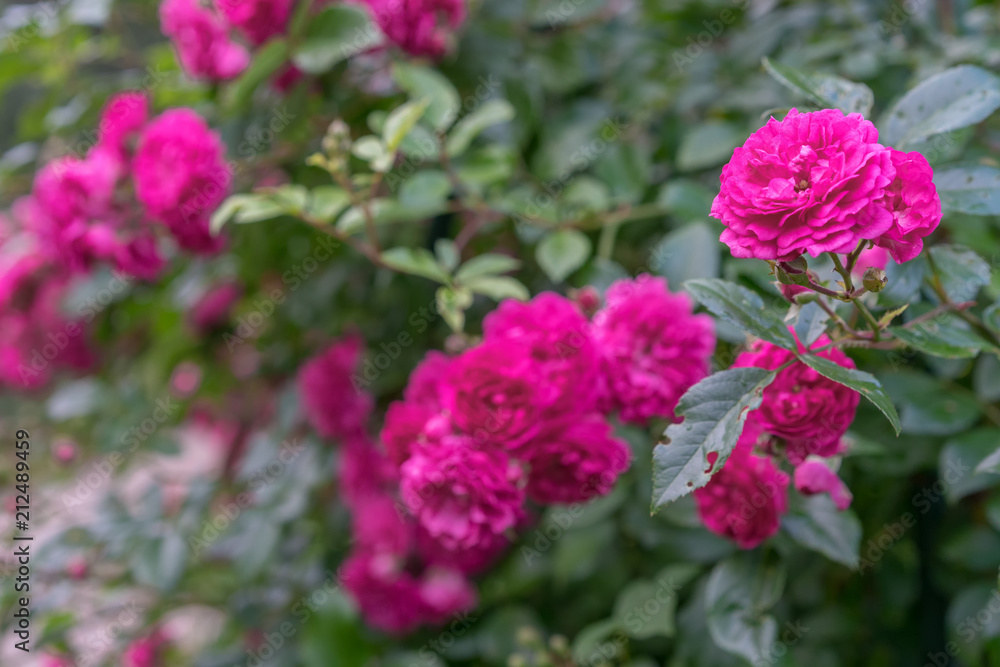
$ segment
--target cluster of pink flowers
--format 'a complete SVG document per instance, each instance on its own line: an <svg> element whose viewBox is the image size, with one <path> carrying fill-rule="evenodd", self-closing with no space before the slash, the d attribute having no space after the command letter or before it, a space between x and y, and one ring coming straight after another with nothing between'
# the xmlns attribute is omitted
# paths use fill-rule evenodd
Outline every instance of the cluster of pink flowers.
<svg viewBox="0 0 1000 667"><path fill-rule="evenodd" d="M665 279L643 276L634 281L620 281L608 290L606 305L590 321L574 301L550 292L525 303L507 300L485 319L483 342L453 357L431 351L412 374L401 400L390 404L378 446L365 437L362 430L372 408L369 396L357 393L350 377L360 357L360 342L349 338L308 363L299 376L305 412L319 432L345 441L341 473L343 494L354 512L356 547L343 568L344 582L373 626L400 633L423 623L433 623L475 603L475 592L467 577L483 570L505 550L529 518L528 500L538 505L580 503L607 494L631 461L628 445L614 437L607 415L616 409L624 420L643 422L654 416L672 420L679 395L707 374L714 341L710 318L693 315L690 299L668 292Z"/></svg>
<svg viewBox="0 0 1000 667"><path fill-rule="evenodd" d="M291 0L212 0L206 3L195 0L164 0L160 7L161 30L172 41L182 68L192 77L212 81L223 81L235 78L247 68L252 58L248 46L257 47L274 37L286 33L295 2ZM448 49L452 34L465 20L465 0L354 0L367 7L373 19L388 39L411 55L440 58ZM280 87L297 80L301 73L289 64L277 82ZM316 6L328 5L332 0L321 0Z"/></svg>
<svg viewBox="0 0 1000 667"><path fill-rule="evenodd" d="M740 440L721 470L702 488L694 491L700 517L710 530L734 540L742 548L753 548L778 531L781 517L788 509L788 475L780 470L774 460L784 457L794 467L794 487L804 495L828 493L840 510L846 509L853 500L850 493L826 460L841 454L844 449L842 438L853 421L860 398L857 392L825 377L795 358L794 353L764 341L756 341L736 358L733 367L753 367L775 370L791 361L764 391L761 406L749 414ZM837 348L812 352L845 368L855 368L854 362ZM824 334L813 344L814 349L828 346L831 341Z"/></svg>
<svg viewBox="0 0 1000 667"><path fill-rule="evenodd" d="M721 189L712 206L710 214L727 226L720 237L735 257L789 262L805 252L815 257L824 252L850 253L865 239L887 249L897 263L911 260L921 252L924 238L936 229L942 217L940 201L932 181L933 171L925 158L918 152L905 153L879 144L876 127L857 113L844 116L841 111L828 109L804 114L792 109L781 122L773 118L736 150L720 176Z"/></svg>
<svg viewBox="0 0 1000 667"><path fill-rule="evenodd" d="M162 221L182 248L206 254L220 250L222 240L209 234L208 218L226 196L232 177L221 140L196 113L189 109L172 109L149 121L146 96L128 91L112 98L102 113L97 141L84 157L68 156L50 162L38 172L31 195L17 201L14 211L24 226L38 238L41 248L57 263L74 271L86 272L97 262L109 263L123 273L145 279L155 278L164 266L151 220Z"/></svg>
<svg viewBox="0 0 1000 667"><path fill-rule="evenodd" d="M23 234L6 239L0 249L0 385L23 390L39 388L48 382L55 371L60 369L87 370L94 364L94 357L87 343L84 322L67 318L61 311L61 301L72 283L69 274L45 260L35 240Z"/></svg>

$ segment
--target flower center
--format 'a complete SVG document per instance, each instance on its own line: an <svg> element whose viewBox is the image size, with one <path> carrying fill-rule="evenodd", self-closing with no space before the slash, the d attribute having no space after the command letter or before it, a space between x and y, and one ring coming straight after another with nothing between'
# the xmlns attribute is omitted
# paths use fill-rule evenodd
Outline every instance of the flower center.
<svg viewBox="0 0 1000 667"><path fill-rule="evenodd" d="M809 182L804 178L799 180L795 187L795 192L801 192L809 188Z"/></svg>

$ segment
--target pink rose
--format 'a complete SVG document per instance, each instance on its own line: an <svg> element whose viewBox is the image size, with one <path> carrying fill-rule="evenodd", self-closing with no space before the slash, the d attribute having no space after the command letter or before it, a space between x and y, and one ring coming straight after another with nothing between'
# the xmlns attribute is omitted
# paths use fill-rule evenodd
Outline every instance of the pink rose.
<svg viewBox="0 0 1000 667"><path fill-rule="evenodd" d="M787 487L789 482L788 476L777 468L771 460L753 453L753 447L760 433L759 426L748 420L738 443L723 466L704 487L695 490L694 495L699 516L710 531L735 541L741 549L752 549L778 532L781 516L788 511Z"/></svg>
<svg viewBox="0 0 1000 667"><path fill-rule="evenodd" d="M425 573L420 583L420 595L425 607L427 620L432 623L442 623L450 619L453 615L474 608L477 600L476 590L461 573L450 569L432 568Z"/></svg>
<svg viewBox="0 0 1000 667"><path fill-rule="evenodd" d="M882 204L892 212L892 225L875 243L886 248L898 264L915 258L923 249L923 238L935 231L942 218L941 204L933 180L933 170L923 155L916 151L907 153L891 149L891 159L896 171L896 177L887 190Z"/></svg>
<svg viewBox="0 0 1000 667"><path fill-rule="evenodd" d="M382 442L390 459L398 465L403 463L414 449L432 442L438 442L443 437L452 434L451 422L445 414L429 408L425 405L408 401L396 401L391 404L387 410L381 435Z"/></svg>
<svg viewBox="0 0 1000 667"><path fill-rule="evenodd" d="M372 498L380 498L386 494L393 492L398 485L398 470L365 434L360 434L347 439L341 450L341 457L339 475L341 490L347 505L352 508L359 507Z"/></svg>
<svg viewBox="0 0 1000 667"><path fill-rule="evenodd" d="M705 315L692 315L692 302L685 294L674 294L669 291L665 279L642 275L636 279L616 281L607 291L606 306L594 316L593 334L603 358L602 374L604 389L601 407L606 411L618 410L621 419L628 422L643 423L652 417L674 418L674 409L682 394L709 373L709 361L715 346L712 319Z"/></svg>
<svg viewBox="0 0 1000 667"><path fill-rule="evenodd" d="M558 294L545 292L525 303L511 299L504 300L497 309L486 317L483 324L485 341L504 340L519 343L525 346L532 361L547 383L552 386L552 411L563 413L570 412L583 413L592 410L596 402L600 359L588 322L574 302Z"/></svg>
<svg viewBox="0 0 1000 667"><path fill-rule="evenodd" d="M148 100L145 94L137 91L129 91L112 96L106 104L102 112L98 127L98 146L111 151L124 162L129 151L130 140L135 139L148 120Z"/></svg>
<svg viewBox="0 0 1000 667"><path fill-rule="evenodd" d="M246 49L231 40L227 25L213 10L201 5L198 0L164 0L160 7L160 19L162 32L173 42L180 63L187 74L195 78L214 80L227 80L237 77L250 63L250 55Z"/></svg>
<svg viewBox="0 0 1000 667"><path fill-rule="evenodd" d="M322 436L335 439L356 437L363 432L373 407L373 399L369 393L355 387L354 376L360 362L363 345L362 339L356 335L349 335L331 344L323 351L311 359L300 369L298 381L301 400L307 417L313 426Z"/></svg>
<svg viewBox="0 0 1000 667"><path fill-rule="evenodd" d="M439 58L447 51L453 33L465 20L465 7L464 0L365 0L375 20L385 35L398 46L411 55Z"/></svg>
<svg viewBox="0 0 1000 667"><path fill-rule="evenodd" d="M580 417L572 417L553 423L524 450L524 458L530 467L527 489L528 496L538 503L547 504L583 502L609 493L619 475L628 468L631 454L627 444L611 436L611 427L601 416L593 414Z"/></svg>
<svg viewBox="0 0 1000 667"><path fill-rule="evenodd" d="M440 352L431 350L427 353L411 374L404 392L404 397L406 401L425 405L435 410L440 408L442 404L441 396L444 384L448 376L452 358Z"/></svg>
<svg viewBox="0 0 1000 667"><path fill-rule="evenodd" d="M148 124L141 135L133 166L136 195L150 216L165 222L181 246L194 252L212 253L221 249L222 240L211 236L208 229L208 218L228 194L232 178L231 170L225 159L225 149L220 139L197 113L190 109L181 108L167 111Z"/></svg>
<svg viewBox="0 0 1000 667"><path fill-rule="evenodd" d="M239 283L226 282L217 285L206 291L196 303L189 314L189 321L194 328L203 334L209 332L214 328L227 322L233 306L242 296L243 288Z"/></svg>
<svg viewBox="0 0 1000 667"><path fill-rule="evenodd" d="M492 543L494 538L513 528L523 515L524 492L522 470L500 450L478 450L465 438L450 438L438 445L425 447L413 453L401 468L400 496L403 502L427 533L442 544L444 548L458 551Z"/></svg>
<svg viewBox="0 0 1000 667"><path fill-rule="evenodd" d="M784 440L786 457L795 465L810 455L825 457L833 456L838 452L841 438L854 419L860 396L856 391L826 378L800 361L794 361L791 366L779 372L774 381L764 390L762 405L752 413L764 431ZM794 354L765 341L755 340L749 348L738 356L732 367L754 367L773 370L796 358ZM855 368L854 362L836 347L815 354L846 368ZM814 349L830 345L830 339L824 334L813 344Z"/></svg>
<svg viewBox="0 0 1000 667"><path fill-rule="evenodd" d="M391 553L362 550L354 552L345 562L340 569L343 585L356 601L365 620L372 626L389 633L403 634L416 629L424 619L426 609L422 598L419 581L404 569L404 559Z"/></svg>
<svg viewBox="0 0 1000 667"><path fill-rule="evenodd" d="M230 25L241 30L254 45L261 45L271 37L285 33L291 13L294 0L215 0L215 6Z"/></svg>
<svg viewBox="0 0 1000 667"><path fill-rule="evenodd" d="M158 667L161 663L160 659L163 646L167 643L168 639L160 630L156 630L152 634L134 641L127 647L122 656L122 667Z"/></svg>
<svg viewBox="0 0 1000 667"><path fill-rule="evenodd" d="M794 474L794 484L796 489L804 495L811 495L823 493L828 493L840 511L847 509L852 501L852 494L844 483L826 463L818 459L811 458L796 466Z"/></svg>
<svg viewBox="0 0 1000 667"><path fill-rule="evenodd" d="M876 127L859 114L843 115L841 111L830 109L807 113L792 109L781 122L772 118L737 149L720 175L721 189L711 208L711 215L726 225L720 239L729 246L734 257L787 261L807 252L814 257L825 252L850 253L861 239L877 239L893 226L893 215L881 203L897 174L889 150L879 144Z"/></svg>
<svg viewBox="0 0 1000 667"><path fill-rule="evenodd" d="M525 347L511 341L495 340L486 342L465 352L451 362L448 379L443 388L443 403L459 430L473 437L477 443L495 443L514 451L538 433L546 406L551 404L556 390L544 382L541 372Z"/></svg>

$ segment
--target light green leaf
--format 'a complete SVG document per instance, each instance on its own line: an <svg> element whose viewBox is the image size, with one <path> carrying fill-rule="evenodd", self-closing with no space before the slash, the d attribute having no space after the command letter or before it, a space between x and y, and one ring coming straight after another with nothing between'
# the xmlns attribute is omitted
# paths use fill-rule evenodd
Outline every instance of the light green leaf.
<svg viewBox="0 0 1000 667"><path fill-rule="evenodd" d="M786 349L796 350L796 343L787 326L775 310L767 307L759 295L743 287L721 279L696 279L685 282L683 286L690 294L716 316L756 336Z"/></svg>
<svg viewBox="0 0 1000 667"><path fill-rule="evenodd" d="M450 156L455 157L464 153L475 137L489 127L514 119L515 111L510 103L502 99L492 99L484 102L476 109L458 121L449 133L446 144L446 150Z"/></svg>
<svg viewBox="0 0 1000 667"><path fill-rule="evenodd" d="M424 209L444 206L452 189L452 183L444 172L435 170L419 171L403 182L399 189L399 200L402 205Z"/></svg>
<svg viewBox="0 0 1000 667"><path fill-rule="evenodd" d="M719 121L710 121L691 128L684 132L676 157L678 169L682 171L694 171L711 167L724 163L731 157L733 149L742 144L746 137L745 132L733 124Z"/></svg>
<svg viewBox="0 0 1000 667"><path fill-rule="evenodd" d="M429 105L424 116L434 129L442 131L451 126L458 114L460 107L460 98L453 85L441 73L427 67L405 63L394 63L393 68L393 76L397 84L409 94L412 99L429 99Z"/></svg>
<svg viewBox="0 0 1000 667"><path fill-rule="evenodd" d="M424 277L442 283L450 283L450 278L447 272L436 260L431 252L423 248L398 247L385 250L381 255L382 261L389 267L401 272Z"/></svg>
<svg viewBox="0 0 1000 667"><path fill-rule="evenodd" d="M796 336L806 347L810 347L825 331L829 316L816 302L810 302L798 308L794 326Z"/></svg>
<svg viewBox="0 0 1000 667"><path fill-rule="evenodd" d="M228 221L233 218L237 211L241 208L244 203L253 199L253 195L241 194L236 194L227 198L212 215L210 219L210 234L217 235Z"/></svg>
<svg viewBox="0 0 1000 667"><path fill-rule="evenodd" d="M720 260L718 234L705 223L699 222L687 225L667 235L652 249L650 266L667 279L669 285L675 287L679 286L686 280L702 278L717 278L720 270Z"/></svg>
<svg viewBox="0 0 1000 667"><path fill-rule="evenodd" d="M288 42L282 39L273 39L255 51L251 64L232 85L228 92L228 98L231 103L240 106L246 104L254 92L262 83L270 78L287 62L290 48Z"/></svg>
<svg viewBox="0 0 1000 667"><path fill-rule="evenodd" d="M386 119L383 131L383 138L388 149L393 152L397 150L401 142L413 127L426 112L430 103L429 97L422 100L408 102L393 110Z"/></svg>
<svg viewBox="0 0 1000 667"><path fill-rule="evenodd" d="M885 415L892 425L898 436L901 429L899 418L893 403L878 380L872 375L863 371L843 367L825 358L809 354L799 356L801 360L809 366L824 376L857 391L871 402Z"/></svg>
<svg viewBox="0 0 1000 667"><path fill-rule="evenodd" d="M288 213L288 206L283 202L277 201L269 196L264 196L256 195L246 200L235 214L234 221L239 224L252 223L275 218Z"/></svg>
<svg viewBox="0 0 1000 667"><path fill-rule="evenodd" d="M1000 105L1000 79L984 69L970 65L961 65L941 72L923 81L904 95L885 113L879 126L881 143L903 150L909 145L926 137L975 124L990 116Z"/></svg>
<svg viewBox="0 0 1000 667"><path fill-rule="evenodd" d="M592 249L592 243L586 235L579 231L571 229L562 229L549 234L543 238L536 248L536 259L539 265L548 277L554 282L559 283L584 264L590 256Z"/></svg>
<svg viewBox="0 0 1000 667"><path fill-rule="evenodd" d="M328 223L332 222L350 203L350 197L346 191L339 187L330 185L316 187L311 191L307 209L307 213L312 219Z"/></svg>
<svg viewBox="0 0 1000 667"><path fill-rule="evenodd" d="M364 8L348 4L339 4L327 8L311 19L300 46L296 50L292 58L295 65L300 69L311 74L318 74L326 72L339 62L379 44L381 40L381 34L372 22L368 12Z"/></svg>
<svg viewBox="0 0 1000 667"><path fill-rule="evenodd" d="M440 238L434 243L435 254L439 263L448 271L454 271L460 261L460 254L458 249L453 240L445 238Z"/></svg>
<svg viewBox="0 0 1000 667"><path fill-rule="evenodd" d="M763 391L774 379L776 373L758 368L735 368L710 375L687 391L680 399L676 412L684 418L682 422L671 424L665 431L664 440L653 449L653 511L705 485L714 473L722 467L740 437L748 413L760 406ZM707 455L713 451L719 455L713 466L708 463Z"/></svg>
<svg viewBox="0 0 1000 667"><path fill-rule="evenodd" d="M463 284L475 293L484 295L499 301L506 298L511 298L522 301L530 300L530 293L524 285L514 278L506 276L480 276L469 279Z"/></svg>
<svg viewBox="0 0 1000 667"><path fill-rule="evenodd" d="M782 526L796 542L852 569L857 569L859 562L859 552L862 534L861 523L851 510L839 511L830 497L826 493L803 498L801 510L793 510L782 519Z"/></svg>
<svg viewBox="0 0 1000 667"><path fill-rule="evenodd" d="M990 343L981 338L963 321L953 314L943 314L930 321L920 322L907 328L895 327L888 329L891 333L911 347L932 356L955 359L975 357L982 349L992 347Z"/></svg>
<svg viewBox="0 0 1000 667"><path fill-rule="evenodd" d="M369 162L378 159L390 151L380 138L372 135L365 135L353 142L351 146L351 152L360 159Z"/></svg>
<svg viewBox="0 0 1000 667"><path fill-rule="evenodd" d="M1000 170L995 167L983 165L968 165L935 170L933 179L944 210L977 215L1000 215Z"/></svg>
<svg viewBox="0 0 1000 667"><path fill-rule="evenodd" d="M802 70L783 64L774 62L764 56L762 63L765 69L773 78L786 87L805 96L821 108L838 108L846 114L859 113L867 117L874 103L874 94L868 86L829 74Z"/></svg>
<svg viewBox="0 0 1000 667"><path fill-rule="evenodd" d="M486 253L472 258L460 267L455 276L456 281L463 284L476 277L500 274L519 269L521 265L520 260L511 256L493 253Z"/></svg>

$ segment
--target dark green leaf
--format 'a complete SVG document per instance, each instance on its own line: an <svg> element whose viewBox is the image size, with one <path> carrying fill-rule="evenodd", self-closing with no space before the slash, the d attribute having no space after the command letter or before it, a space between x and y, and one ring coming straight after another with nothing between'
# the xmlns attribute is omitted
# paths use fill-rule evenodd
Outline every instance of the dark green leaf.
<svg viewBox="0 0 1000 667"><path fill-rule="evenodd" d="M782 85L808 98L821 108L838 108L846 114L859 113L867 117L874 103L874 94L866 85L853 82L835 75L801 70L784 64L774 62L765 57L762 62L765 70Z"/></svg>
<svg viewBox="0 0 1000 667"><path fill-rule="evenodd" d="M808 497L803 499L801 510L791 512L782 519L782 526L792 537L795 541L806 547L819 552L833 560L853 569L857 569L859 562L859 552L862 533L861 523L851 510L839 511L828 495L823 494Z"/></svg>
<svg viewBox="0 0 1000 667"><path fill-rule="evenodd" d="M979 215L1000 215L1000 170L995 167L983 165L968 165L935 170L934 181L944 210Z"/></svg>
<svg viewBox="0 0 1000 667"><path fill-rule="evenodd" d="M590 256L592 245L590 240L586 235L579 231L571 229L562 229L551 233L544 237L537 247L536 252L536 259L540 267L552 281L557 283L561 282L585 263Z"/></svg>
<svg viewBox="0 0 1000 667"><path fill-rule="evenodd" d="M734 368L711 375L694 386L683 395L677 406L677 414L684 417L681 423L671 424L665 431L664 443L658 444L653 450L653 494L652 505L653 511L705 485L714 473L722 467L739 439L748 413L760 406L763 391L774 379L776 373L758 368ZM717 453L718 457L714 465L708 464L707 455L711 452Z"/></svg>
<svg viewBox="0 0 1000 667"><path fill-rule="evenodd" d="M720 269L720 260L718 235L708 224L700 222L688 225L667 235L652 250L651 267L667 278L668 284L675 287L690 279L718 277Z"/></svg>
<svg viewBox="0 0 1000 667"><path fill-rule="evenodd" d="M345 4L339 4L327 8L311 19L305 33L305 37L293 55L293 61L297 67L310 74L319 74L327 71L339 62L377 45L380 41L380 34L372 22L368 12L361 7Z"/></svg>
<svg viewBox="0 0 1000 667"><path fill-rule="evenodd" d="M901 429L900 421L895 408L892 402L879 381L872 375L863 371L843 367L830 360L810 354L800 356L802 361L824 376L857 391L875 405L888 419L898 435Z"/></svg>
<svg viewBox="0 0 1000 667"><path fill-rule="evenodd" d="M991 276L990 266L982 257L967 248L955 245L938 245L930 248L930 256L933 261L933 266L945 291L953 302L958 303L974 300L981 287L989 284Z"/></svg>
<svg viewBox="0 0 1000 667"><path fill-rule="evenodd" d="M795 340L778 313L773 309L766 307L760 296L753 292L736 284L719 279L696 279L687 281L683 286L696 299L715 315L764 340L768 341L786 349L796 350Z"/></svg>

